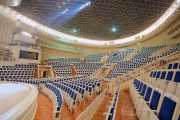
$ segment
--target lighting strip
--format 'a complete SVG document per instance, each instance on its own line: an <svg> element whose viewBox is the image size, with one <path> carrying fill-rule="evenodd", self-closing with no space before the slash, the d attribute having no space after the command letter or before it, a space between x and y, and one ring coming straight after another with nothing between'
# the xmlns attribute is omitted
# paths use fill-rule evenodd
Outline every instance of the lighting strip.
<svg viewBox="0 0 180 120"><path fill-rule="evenodd" d="M165 23L175 12L179 8L180 4L180 0L175 0L172 4L160 18L153 24L149 27L143 31L139 33L132 36L120 39L107 41L102 40L98 40L88 39L77 37L60 32L43 25L28 18L13 10L8 7L1 5L0 6L0 13L10 17L17 21L18 20L19 20L24 23L35 28L40 31L46 33L47 35L55 37L59 39L66 39L66 42L77 43L96 46L109 46L118 45L135 41L139 40L135 38L141 38L144 36L150 35L151 34L161 27L161 25L165 24Z"/></svg>

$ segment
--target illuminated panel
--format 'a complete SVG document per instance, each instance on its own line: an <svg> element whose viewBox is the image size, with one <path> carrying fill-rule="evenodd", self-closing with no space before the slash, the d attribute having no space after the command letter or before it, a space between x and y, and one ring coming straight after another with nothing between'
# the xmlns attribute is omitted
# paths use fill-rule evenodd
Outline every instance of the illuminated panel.
<svg viewBox="0 0 180 120"><path fill-rule="evenodd" d="M165 23L173 14L179 8L180 4L180 0L175 0L173 3L161 17L153 24L150 27L143 31L135 35L128 37L120 39L107 41L101 40L86 39L66 34L63 33L52 29L45 26L30 19L24 16L9 8L1 5L0 7L0 11L1 13L11 17L12 18L16 20L19 20L24 23L36 28L40 31L47 34L47 35L55 37L59 40L62 40L66 42L83 44L87 45L100 46L118 45L135 41L139 40L135 38L141 38L142 36L146 36L151 34L161 27L161 25L165 24Z"/></svg>

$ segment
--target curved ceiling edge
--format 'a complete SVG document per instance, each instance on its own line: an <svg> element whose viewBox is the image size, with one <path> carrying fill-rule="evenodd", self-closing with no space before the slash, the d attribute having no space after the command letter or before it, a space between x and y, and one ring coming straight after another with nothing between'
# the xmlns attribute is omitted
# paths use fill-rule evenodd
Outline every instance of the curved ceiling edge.
<svg viewBox="0 0 180 120"><path fill-rule="evenodd" d="M8 7L1 5L0 6L0 14L3 14L7 16L16 21L20 20L22 22L30 26L35 28L41 32L42 33L56 38L61 41L70 43L75 44L79 43L80 44L84 45L97 46L109 46L122 45L122 44L134 42L143 39L152 34L162 27L167 21L169 19L177 12L180 6L180 0L175 0L172 4L160 18L153 24L149 27L143 31L139 33L132 36L120 39L106 41L102 40L102 41L90 39L86 39L69 35L66 34L55 30L47 27L35 21L28 18L13 10Z"/></svg>

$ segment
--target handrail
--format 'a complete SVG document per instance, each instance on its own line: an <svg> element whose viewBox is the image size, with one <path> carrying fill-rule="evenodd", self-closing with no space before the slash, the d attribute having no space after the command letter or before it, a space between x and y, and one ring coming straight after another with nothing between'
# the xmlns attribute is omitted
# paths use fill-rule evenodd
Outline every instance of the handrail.
<svg viewBox="0 0 180 120"><path fill-rule="evenodd" d="M38 93L37 88L36 88L32 85L27 84L23 83L17 83L20 84L24 85L28 87L29 87L30 91L28 95L21 101L12 108L4 113L0 115L0 119L3 120L33 120L34 117L36 112L37 104L37 97Z"/></svg>
<svg viewBox="0 0 180 120"><path fill-rule="evenodd" d="M78 120L91 120L94 115L101 104L105 98L106 94L106 90L108 89L104 89L102 93L99 95L97 97L86 109L87 110L85 110L81 113L77 119Z"/></svg>

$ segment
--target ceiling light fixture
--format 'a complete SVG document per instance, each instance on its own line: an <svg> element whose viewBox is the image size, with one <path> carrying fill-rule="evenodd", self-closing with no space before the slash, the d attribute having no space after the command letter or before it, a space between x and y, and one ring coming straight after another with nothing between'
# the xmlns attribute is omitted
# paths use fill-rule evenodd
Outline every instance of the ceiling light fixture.
<svg viewBox="0 0 180 120"><path fill-rule="evenodd" d="M77 33L77 29L73 29L73 31L72 29L73 33Z"/></svg>
<svg viewBox="0 0 180 120"><path fill-rule="evenodd" d="M111 29L112 34L113 33L117 32L117 28L113 26Z"/></svg>
<svg viewBox="0 0 180 120"><path fill-rule="evenodd" d="M83 9L91 4L90 0L89 2L87 2L80 7L80 9Z"/></svg>
<svg viewBox="0 0 180 120"><path fill-rule="evenodd" d="M31 37L33 36L28 32L24 31L23 31L20 33L26 36Z"/></svg>

